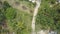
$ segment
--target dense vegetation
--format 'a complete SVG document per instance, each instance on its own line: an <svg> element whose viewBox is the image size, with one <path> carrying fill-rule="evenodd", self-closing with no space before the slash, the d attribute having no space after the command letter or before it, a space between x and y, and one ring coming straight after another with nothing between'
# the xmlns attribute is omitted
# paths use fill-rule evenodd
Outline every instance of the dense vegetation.
<svg viewBox="0 0 60 34"><path fill-rule="evenodd" d="M14 8L10 5L9 4L7 1L1 2L0 0L0 33L5 34L8 32L10 34L14 33L17 34L31 34L31 26L32 14L26 12L20 9L20 10ZM55 2L58 0L42 0L41 3L42 1L41 6L38 11L39 11L37 16L36 17L36 30L41 30L39 29L48 30L54 30L52 31L57 30L60 32L60 3L56 2L58 3ZM20 3L22 3L22 5L26 6L31 10L33 11L34 6L35 8L35 3L30 2L27 0L19 0Z"/></svg>
<svg viewBox="0 0 60 34"><path fill-rule="evenodd" d="M42 29L45 30L54 30L52 31L57 30L59 30L60 32L60 4L55 0L49 0L51 1L47 0L42 0L42 3L40 8L39 9L38 15L35 17L37 17L36 20L36 30ZM57 2L57 3L56 4L56 2Z"/></svg>
<svg viewBox="0 0 60 34"><path fill-rule="evenodd" d="M30 28L31 24L31 19L32 15L25 12L21 10L21 11L16 9L9 5L10 4L6 1L2 2L0 2L1 3L0 14L0 33L3 34L8 34L6 33L13 34L13 33L20 34L30 34L31 30L31 26Z"/></svg>

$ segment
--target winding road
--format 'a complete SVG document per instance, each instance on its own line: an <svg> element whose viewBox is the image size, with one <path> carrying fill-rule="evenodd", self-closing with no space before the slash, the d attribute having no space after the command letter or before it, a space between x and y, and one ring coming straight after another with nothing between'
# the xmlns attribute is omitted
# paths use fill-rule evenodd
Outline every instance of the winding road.
<svg viewBox="0 0 60 34"><path fill-rule="evenodd" d="M35 1L31 0L29 1L36 2L36 6L34 10L32 21L32 27L31 25L32 29L32 34L36 34L35 31L35 26L36 16L38 12L38 8L40 7L41 1L42 0L35 0L37 1L33 0Z"/></svg>

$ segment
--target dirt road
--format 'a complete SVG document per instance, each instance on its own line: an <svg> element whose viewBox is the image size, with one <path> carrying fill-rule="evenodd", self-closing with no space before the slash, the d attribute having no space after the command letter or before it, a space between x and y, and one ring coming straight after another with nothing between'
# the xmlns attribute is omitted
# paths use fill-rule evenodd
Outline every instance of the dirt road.
<svg viewBox="0 0 60 34"><path fill-rule="evenodd" d="M38 12L38 8L40 7L41 1L42 0L36 0L36 6L34 10L32 21L32 27L31 25L32 29L32 34L36 34L35 31L35 26L36 16Z"/></svg>

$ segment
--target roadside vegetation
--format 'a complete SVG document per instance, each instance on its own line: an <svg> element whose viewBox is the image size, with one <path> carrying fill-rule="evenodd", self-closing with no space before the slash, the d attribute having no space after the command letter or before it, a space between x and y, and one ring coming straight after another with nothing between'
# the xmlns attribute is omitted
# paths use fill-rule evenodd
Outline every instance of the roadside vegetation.
<svg viewBox="0 0 60 34"><path fill-rule="evenodd" d="M39 9L38 15L36 16L36 31L38 31L42 29L42 30L56 31L56 30L60 32L60 3L57 2L57 0L50 0L50 1L49 0L42 0L42 4L41 4L41 7ZM57 3L56 2L57 2Z"/></svg>
<svg viewBox="0 0 60 34"><path fill-rule="evenodd" d="M24 10L19 10L14 8L6 1L2 2L0 1L1 8L0 9L0 33L3 34L8 34L6 33L10 34L14 34L12 33L19 34L30 34L31 32L31 26L32 14L22 11Z"/></svg>

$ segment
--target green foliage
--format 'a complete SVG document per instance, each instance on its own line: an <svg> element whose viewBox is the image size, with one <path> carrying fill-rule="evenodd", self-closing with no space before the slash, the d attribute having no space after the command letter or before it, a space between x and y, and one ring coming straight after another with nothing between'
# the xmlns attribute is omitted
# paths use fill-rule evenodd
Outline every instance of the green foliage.
<svg viewBox="0 0 60 34"><path fill-rule="evenodd" d="M7 8L6 11L5 15L6 13L6 18L9 19L14 19L16 15L16 10L13 8Z"/></svg>
<svg viewBox="0 0 60 34"><path fill-rule="evenodd" d="M2 30L2 26L3 28L5 24L6 27L6 20L5 22L6 18L5 16L6 10L6 9L10 7L10 6L6 1L4 2L0 1L1 4L0 5L1 9L0 7L0 33L5 33L4 32L6 33L7 31L4 27ZM3 32L1 32L1 31L2 31Z"/></svg>
<svg viewBox="0 0 60 34"><path fill-rule="evenodd" d="M6 17L5 18L6 9L10 7L10 6L5 0L4 3L0 2L2 3L1 6L3 8L0 8L0 21L3 21Z"/></svg>
<svg viewBox="0 0 60 34"><path fill-rule="evenodd" d="M4 11L5 10L10 7L11 7L7 1L4 1L3 6Z"/></svg>
<svg viewBox="0 0 60 34"><path fill-rule="evenodd" d="M31 29L30 25L31 27L31 15L27 13L22 11L18 11L17 13L18 13L16 18L17 20L16 21L18 22L17 27L21 28L21 34L30 34Z"/></svg>
<svg viewBox="0 0 60 34"><path fill-rule="evenodd" d="M4 1L3 6L2 6L4 8L0 9L0 26L1 26L0 28L0 31L2 29L3 32L2 33L5 34L6 32L15 32L16 34L30 34L31 28L30 29L31 15L24 12L23 11L19 11L13 8L8 3L7 1ZM2 23L3 21L6 20L6 22L5 25L7 25L8 30L7 29L3 29L1 28L2 27L1 25L5 23ZM28 25L27 25L28 24ZM1 33L1 32L0 33Z"/></svg>
<svg viewBox="0 0 60 34"><path fill-rule="evenodd" d="M6 20L9 22L7 22L9 30L12 31L16 32L16 34L26 34L30 33L29 28L30 30L30 24L29 26L30 22L31 18L30 20L29 17L32 18L29 16L30 15L24 12L21 12L17 10L17 16L14 17L17 17L11 20L10 19ZM10 15L9 14L9 16L10 16ZM28 19L27 20L27 18L28 18Z"/></svg>
<svg viewBox="0 0 60 34"><path fill-rule="evenodd" d="M0 21L2 21L3 20L5 16L4 15L4 10L3 9L1 10L0 8Z"/></svg>
<svg viewBox="0 0 60 34"><path fill-rule="evenodd" d="M60 24L60 17L59 19L60 15L60 12L59 14L60 6L59 8L60 4L58 4L58 5L54 3L53 7L50 7L50 4L48 2L50 1L43 1L40 8L39 9L38 16L37 14L36 21L36 29L39 30L39 28L42 29L46 30L44 29L55 30L60 30L60 26L59 28ZM56 2L52 0L49 2L53 1L51 2ZM46 2L46 3L45 4L45 2ZM59 10L58 11L58 9L59 9Z"/></svg>

